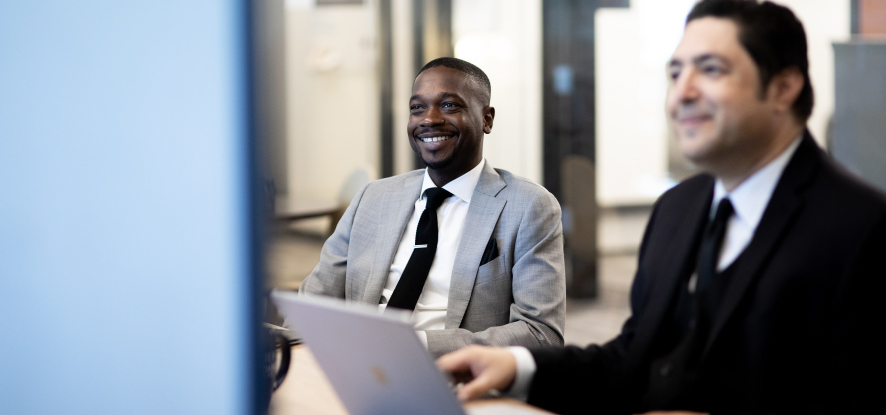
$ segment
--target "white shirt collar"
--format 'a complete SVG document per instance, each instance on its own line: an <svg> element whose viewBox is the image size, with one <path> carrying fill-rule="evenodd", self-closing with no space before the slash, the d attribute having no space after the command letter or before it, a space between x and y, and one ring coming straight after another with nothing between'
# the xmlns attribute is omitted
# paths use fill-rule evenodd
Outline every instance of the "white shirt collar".
<svg viewBox="0 0 886 415"><path fill-rule="evenodd" d="M480 163L468 172L444 185L443 188L465 202L470 203L471 197L477 184L478 184L482 171L485 165L485 158L483 158ZM419 199L423 197L426 189L436 187L436 185L430 177L426 167Z"/></svg>
<svg viewBox="0 0 886 415"><path fill-rule="evenodd" d="M736 219L746 224L751 229L755 229L759 223L777 184L785 168L801 142L802 135L793 141L780 155L749 177L731 192L726 192L723 182L718 178L715 184L713 201L710 214L714 214L719 203L724 197L728 197L733 205Z"/></svg>

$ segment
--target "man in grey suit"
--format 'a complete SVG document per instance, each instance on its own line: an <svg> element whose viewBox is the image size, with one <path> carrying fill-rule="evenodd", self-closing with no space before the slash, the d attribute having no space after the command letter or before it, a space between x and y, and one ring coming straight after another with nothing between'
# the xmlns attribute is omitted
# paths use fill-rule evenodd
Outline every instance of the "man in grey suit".
<svg viewBox="0 0 886 415"><path fill-rule="evenodd" d="M412 147L428 168L369 183L358 192L322 250L320 262L301 286L301 292L336 297L365 303L411 309L416 330L432 355L438 356L470 344L538 346L562 344L565 316L565 285L561 217L558 201L542 187L506 171L492 168L482 156L483 136L491 132L495 111L489 104L491 89L487 76L475 65L453 58L437 58L423 67L414 81L407 132Z"/></svg>

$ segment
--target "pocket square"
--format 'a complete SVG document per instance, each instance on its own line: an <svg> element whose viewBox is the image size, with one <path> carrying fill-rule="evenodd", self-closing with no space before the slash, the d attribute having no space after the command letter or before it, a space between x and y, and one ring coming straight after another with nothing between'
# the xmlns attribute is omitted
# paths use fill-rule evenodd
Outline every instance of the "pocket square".
<svg viewBox="0 0 886 415"><path fill-rule="evenodd" d="M497 245L497 241L494 237L489 240L485 249L482 258L481 256L480 266L484 265L489 262L498 257L499 251Z"/></svg>

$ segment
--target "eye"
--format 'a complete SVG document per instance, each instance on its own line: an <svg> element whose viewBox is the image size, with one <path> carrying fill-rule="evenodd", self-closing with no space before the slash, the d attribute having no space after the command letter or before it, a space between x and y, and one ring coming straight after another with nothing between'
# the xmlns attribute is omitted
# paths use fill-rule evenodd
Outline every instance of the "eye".
<svg viewBox="0 0 886 415"><path fill-rule="evenodd" d="M704 64L699 68L701 72L711 77L716 77L721 75L725 72L725 68L720 65L716 64Z"/></svg>
<svg viewBox="0 0 886 415"><path fill-rule="evenodd" d="M667 75L670 80L672 81L676 81L679 77L681 73L681 67L669 67L667 71Z"/></svg>
<svg viewBox="0 0 886 415"><path fill-rule="evenodd" d="M461 107L462 106L455 102L443 102L440 106L441 109L447 112L457 112Z"/></svg>
<svg viewBox="0 0 886 415"><path fill-rule="evenodd" d="M409 106L411 112L413 112L421 109L422 107L422 106L417 104L413 104Z"/></svg>

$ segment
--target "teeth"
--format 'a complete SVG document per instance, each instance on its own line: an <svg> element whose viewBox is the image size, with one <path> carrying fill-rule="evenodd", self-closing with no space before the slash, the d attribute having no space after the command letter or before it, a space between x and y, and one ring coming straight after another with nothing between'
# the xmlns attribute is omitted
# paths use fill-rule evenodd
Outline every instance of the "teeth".
<svg viewBox="0 0 886 415"><path fill-rule="evenodd" d="M452 137L448 136L438 136L436 137L420 138L421 141L426 143L430 143L444 141Z"/></svg>

